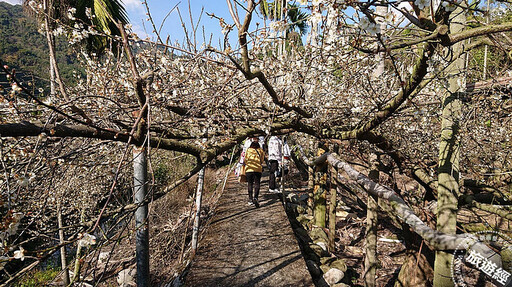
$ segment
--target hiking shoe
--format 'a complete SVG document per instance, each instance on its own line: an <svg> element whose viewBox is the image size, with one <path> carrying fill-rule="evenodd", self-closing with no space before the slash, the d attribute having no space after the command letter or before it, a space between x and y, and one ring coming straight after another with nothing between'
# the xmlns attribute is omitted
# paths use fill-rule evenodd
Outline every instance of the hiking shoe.
<svg viewBox="0 0 512 287"><path fill-rule="evenodd" d="M250 202L249 200L247 205L251 206L254 205L253 201L250 200Z"/></svg>
<svg viewBox="0 0 512 287"><path fill-rule="evenodd" d="M253 199L253 202L257 209L258 207L259 209L260 205L257 199Z"/></svg>

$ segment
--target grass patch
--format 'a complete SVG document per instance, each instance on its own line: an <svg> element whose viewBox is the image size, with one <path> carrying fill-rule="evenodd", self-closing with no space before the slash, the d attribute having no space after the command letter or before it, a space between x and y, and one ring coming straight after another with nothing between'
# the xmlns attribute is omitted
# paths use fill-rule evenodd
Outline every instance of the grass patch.
<svg viewBox="0 0 512 287"><path fill-rule="evenodd" d="M57 276L60 271L60 269L54 266L47 266L47 268L43 270L34 270L30 272L21 278L14 286L17 287L28 287L47 286Z"/></svg>

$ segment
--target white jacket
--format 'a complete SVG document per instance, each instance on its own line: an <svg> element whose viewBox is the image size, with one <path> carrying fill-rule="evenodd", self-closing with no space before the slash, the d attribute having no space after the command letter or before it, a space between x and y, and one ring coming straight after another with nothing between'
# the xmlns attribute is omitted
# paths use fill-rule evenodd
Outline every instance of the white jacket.
<svg viewBox="0 0 512 287"><path fill-rule="evenodd" d="M287 144L283 144L280 138L276 136L271 136L268 143L268 160L274 160L278 161L281 166L283 156L288 158L290 155L290 150Z"/></svg>

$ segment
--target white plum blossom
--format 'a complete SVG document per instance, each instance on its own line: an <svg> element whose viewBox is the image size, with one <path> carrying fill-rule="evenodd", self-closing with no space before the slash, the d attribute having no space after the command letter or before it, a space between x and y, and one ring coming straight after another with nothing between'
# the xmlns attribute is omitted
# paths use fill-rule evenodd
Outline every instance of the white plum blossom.
<svg viewBox="0 0 512 287"><path fill-rule="evenodd" d="M380 25L373 23L371 24L373 25L369 25L366 30L370 35L376 35L380 33L381 32L380 29Z"/></svg>
<svg viewBox="0 0 512 287"><path fill-rule="evenodd" d="M317 25L316 24L321 22L322 20L322 16L320 12L315 12L311 15L310 20L310 21L312 25L313 26Z"/></svg>
<svg viewBox="0 0 512 287"><path fill-rule="evenodd" d="M367 17L363 17L360 21L359 23L359 27L371 35L375 35L379 33L380 33L380 25L377 24L370 21Z"/></svg>
<svg viewBox="0 0 512 287"><path fill-rule="evenodd" d="M96 237L87 233L86 233L84 234L83 234L81 239L80 239L78 244L82 247L86 247L91 246L96 244Z"/></svg>
<svg viewBox="0 0 512 287"><path fill-rule="evenodd" d="M58 36L64 34L64 29L61 26L57 27L57 28L53 30L53 34L54 36Z"/></svg>
<svg viewBox="0 0 512 287"><path fill-rule="evenodd" d="M69 19L73 21L76 20L75 16L74 16L76 12L76 8L70 8L68 11L67 15Z"/></svg>
<svg viewBox="0 0 512 287"><path fill-rule="evenodd" d="M12 86L12 92L14 93L18 93L22 91L21 87L16 83L13 83Z"/></svg>
<svg viewBox="0 0 512 287"><path fill-rule="evenodd" d="M384 17L385 22L390 23L394 23L395 19L395 14L390 12L391 13L386 13L386 15Z"/></svg>
<svg viewBox="0 0 512 287"><path fill-rule="evenodd" d="M284 21L274 21L270 23L270 29L274 31L284 31L286 29L286 25L285 25Z"/></svg>
<svg viewBox="0 0 512 287"><path fill-rule="evenodd" d="M24 261L25 257L25 253L24 255L25 250L20 245L20 249L14 252L14 258L17 259L21 259L19 260Z"/></svg>
<svg viewBox="0 0 512 287"><path fill-rule="evenodd" d="M429 7L430 5L430 0L415 0L415 2L414 2L416 6L420 9L424 9L425 7Z"/></svg>
<svg viewBox="0 0 512 287"><path fill-rule="evenodd" d="M443 6L446 11L454 11L457 6L456 7L455 3L447 1L442 1L441 5Z"/></svg>
<svg viewBox="0 0 512 287"><path fill-rule="evenodd" d="M29 183L29 179L28 178L23 176L24 177L20 177L17 181L18 185L20 185L22 187L28 187Z"/></svg>
<svg viewBox="0 0 512 287"><path fill-rule="evenodd" d="M91 8L89 7L88 6L85 10L87 18L91 19L92 17Z"/></svg>

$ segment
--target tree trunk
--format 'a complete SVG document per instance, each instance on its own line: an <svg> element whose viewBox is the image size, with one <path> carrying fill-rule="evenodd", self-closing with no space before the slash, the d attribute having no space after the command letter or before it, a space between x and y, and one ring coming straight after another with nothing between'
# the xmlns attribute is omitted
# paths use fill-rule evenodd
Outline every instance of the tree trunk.
<svg viewBox="0 0 512 287"><path fill-rule="evenodd" d="M327 176L327 164L323 164L315 167L314 177L315 183L313 194L313 208L314 224L315 226L324 228L326 225L326 190L325 188ZM318 149L317 155L322 155L326 151L322 149Z"/></svg>
<svg viewBox="0 0 512 287"><path fill-rule="evenodd" d="M367 208L365 243L366 249L364 263L364 286L368 287L372 287L376 286L376 269L378 265L377 252L377 244L378 204L378 198L368 193ZM370 167L369 178L375 182L379 183L379 176L377 156L374 152L369 155L369 161ZM378 64L372 75L374 79L378 79L385 71L385 52L381 52L376 55L376 60ZM382 18L377 18L379 22L381 33L386 29L386 21L382 21L382 20L387 12L387 5L382 5L376 7L376 14L382 16Z"/></svg>
<svg viewBox="0 0 512 287"><path fill-rule="evenodd" d="M313 200L314 196L315 181L314 180L314 171L313 167L309 166L308 169L308 197L307 204L308 208L307 210L308 214L312 215L313 214L314 202Z"/></svg>
<svg viewBox="0 0 512 287"><path fill-rule="evenodd" d="M329 227L328 242L328 248L330 252L334 252L335 248L335 243L336 221L336 214L337 192L337 187L335 179L337 175L337 171L333 168L331 168L331 180L329 206L329 213L328 218L329 222L328 227Z"/></svg>
<svg viewBox="0 0 512 287"><path fill-rule="evenodd" d="M81 255L82 245L80 244L78 244L76 252L75 259L74 272L73 277L71 281L71 284L78 281L80 277L81 261ZM85 214L85 208L82 208L81 212L80 221L82 223L84 222Z"/></svg>
<svg viewBox="0 0 512 287"><path fill-rule="evenodd" d="M203 167L199 173L198 176L198 183L196 193L196 210L192 234L191 247L191 254L192 258L194 257L197 249L198 236L200 224L200 213L201 209L202 193L204 184L204 180L205 168Z"/></svg>
<svg viewBox="0 0 512 287"><path fill-rule="evenodd" d="M462 78L461 74L464 68L464 59L461 55L463 48L463 42L459 42L452 47L450 53L458 57L447 69L447 74L449 81L449 87L444 96L443 103L441 130L441 135L439 147L438 188L437 219L436 229L446 234L456 234L456 222L459 188L460 139L459 135L461 111L461 101L459 95L461 85L457 82ZM443 251L437 251L434 267L434 286L439 287L454 286L451 274L451 264L453 257L451 253ZM451 14L457 16L452 19L451 29L451 33L457 33L463 30L465 21L465 16L461 8L459 7Z"/></svg>
<svg viewBox="0 0 512 287"><path fill-rule="evenodd" d="M376 270L378 265L377 252L377 239L378 209L377 197L368 193L366 226L365 243L366 249L364 265L364 286L371 287L376 286ZM369 178L375 182L379 182L379 175L377 157L373 152L370 156L370 167Z"/></svg>
<svg viewBox="0 0 512 287"><path fill-rule="evenodd" d="M143 287L150 286L149 276L150 272L149 267L149 247L148 214L148 208L147 203L142 203L145 201L147 192L147 153L145 148L141 147L137 147L133 149L134 190L134 202L138 207L135 213L136 243L137 287Z"/></svg>

